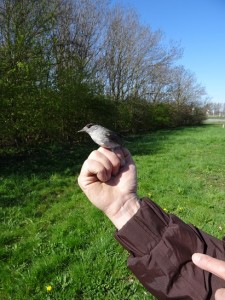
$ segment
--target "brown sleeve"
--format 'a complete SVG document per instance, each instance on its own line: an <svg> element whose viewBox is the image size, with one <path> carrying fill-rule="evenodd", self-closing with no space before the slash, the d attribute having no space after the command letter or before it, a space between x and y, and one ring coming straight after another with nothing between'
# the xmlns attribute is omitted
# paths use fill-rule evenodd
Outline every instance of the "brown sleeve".
<svg viewBox="0 0 225 300"><path fill-rule="evenodd" d="M172 299L183 299L187 300L191 299L195 300L214 299L215 290L221 287L225 287L224 281L207 272L200 269L193 264L191 258L192 254L196 252L208 254L219 259L225 260L224 242L217 239L199 230L193 226L186 224L174 215L166 214L162 209L149 199L146 198L141 200L141 208L124 227L115 234L116 239L130 252L130 256L128 260L128 266L139 280L156 298L161 300Z"/></svg>

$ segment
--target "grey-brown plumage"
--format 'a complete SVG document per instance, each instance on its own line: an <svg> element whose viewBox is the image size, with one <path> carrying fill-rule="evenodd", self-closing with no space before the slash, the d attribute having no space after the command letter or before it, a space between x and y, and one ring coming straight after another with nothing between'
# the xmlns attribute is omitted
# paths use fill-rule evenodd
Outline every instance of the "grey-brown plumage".
<svg viewBox="0 0 225 300"><path fill-rule="evenodd" d="M112 150L123 145L123 140L121 136L115 132L104 127L103 126L90 123L91 124L87 124L84 128L77 132L85 132L89 134L93 141L99 145L100 146L107 148L112 149Z"/></svg>

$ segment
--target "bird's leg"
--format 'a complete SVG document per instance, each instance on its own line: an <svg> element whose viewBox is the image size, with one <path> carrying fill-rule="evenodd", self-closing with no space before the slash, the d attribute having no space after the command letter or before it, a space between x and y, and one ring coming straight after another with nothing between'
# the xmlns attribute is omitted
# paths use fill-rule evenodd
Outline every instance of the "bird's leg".
<svg viewBox="0 0 225 300"><path fill-rule="evenodd" d="M118 146L114 148L111 148L111 151L115 153L120 160L120 164L122 168L125 164L125 162L123 152L121 148L121 146Z"/></svg>

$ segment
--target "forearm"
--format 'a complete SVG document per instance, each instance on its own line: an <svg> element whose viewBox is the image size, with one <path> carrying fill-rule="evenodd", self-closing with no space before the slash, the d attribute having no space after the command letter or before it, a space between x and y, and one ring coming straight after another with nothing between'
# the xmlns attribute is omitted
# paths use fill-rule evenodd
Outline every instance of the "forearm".
<svg viewBox="0 0 225 300"><path fill-rule="evenodd" d="M133 197L129 197L129 199L125 201L123 205L114 213L110 213L111 211L106 212L107 217L108 217L118 230L119 230L136 214L140 207L140 200L134 195Z"/></svg>
<svg viewBox="0 0 225 300"><path fill-rule="evenodd" d="M138 212L125 224L123 228L116 233L116 238L131 254L128 261L128 266L145 287L160 300L171 299L175 298L200 300L205 299L211 299L211 292L223 286L223 282L216 277L200 269L193 264L191 257L194 252L206 253L212 256L212 250L218 258L224 257L224 250L222 241L216 239L183 222L175 216L166 214L161 208L151 201L144 199Z"/></svg>

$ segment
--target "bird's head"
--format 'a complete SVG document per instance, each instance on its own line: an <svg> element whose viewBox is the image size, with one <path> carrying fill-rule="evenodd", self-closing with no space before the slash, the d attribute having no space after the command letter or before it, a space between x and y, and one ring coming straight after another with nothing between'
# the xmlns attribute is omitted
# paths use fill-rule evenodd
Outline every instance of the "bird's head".
<svg viewBox="0 0 225 300"><path fill-rule="evenodd" d="M98 129L98 125L92 124L94 123L90 123L88 124L80 130L77 132L87 132L89 134L93 132Z"/></svg>

